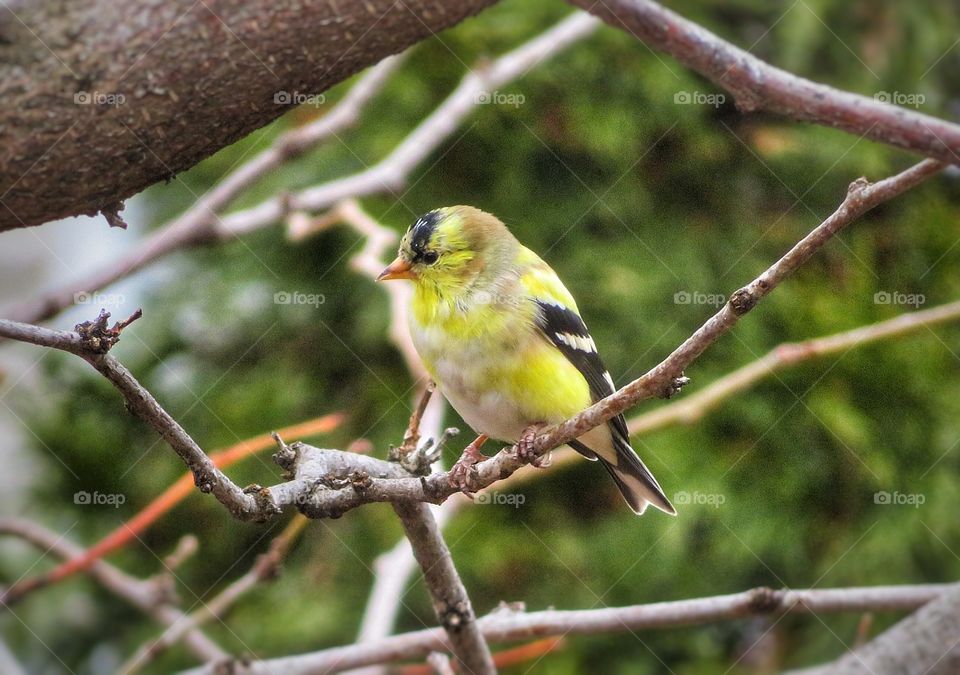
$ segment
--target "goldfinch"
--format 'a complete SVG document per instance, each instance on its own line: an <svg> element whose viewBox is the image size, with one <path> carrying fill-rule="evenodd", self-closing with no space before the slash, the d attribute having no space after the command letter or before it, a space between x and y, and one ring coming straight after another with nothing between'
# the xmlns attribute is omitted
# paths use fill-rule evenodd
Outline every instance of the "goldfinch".
<svg viewBox="0 0 960 675"><path fill-rule="evenodd" d="M480 437L465 452L461 463L480 460L479 447L488 436L512 444L531 438L538 426L562 422L614 391L614 382L603 364L573 298L554 271L538 255L521 244L497 217L467 205L435 209L418 218L403 236L397 257L379 276L378 280L410 279L414 287L409 315L411 338L423 362L442 394ZM621 414L569 444L590 460L597 460L609 472L629 506L641 515L649 504L673 516L677 513L649 470L630 446L626 422Z"/></svg>

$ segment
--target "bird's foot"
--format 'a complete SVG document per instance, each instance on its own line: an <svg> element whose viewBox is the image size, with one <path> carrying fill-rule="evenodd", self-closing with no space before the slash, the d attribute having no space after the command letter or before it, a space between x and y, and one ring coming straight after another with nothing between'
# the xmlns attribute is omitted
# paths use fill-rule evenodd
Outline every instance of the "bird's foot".
<svg viewBox="0 0 960 675"><path fill-rule="evenodd" d="M460 458L451 468L449 474L449 484L471 498L473 492L470 487L470 482L475 465L487 457L481 453L480 448L488 439L487 435L481 434L465 448Z"/></svg>
<svg viewBox="0 0 960 675"><path fill-rule="evenodd" d="M551 462L550 453L539 455L536 450L535 443L536 436L543 427L541 424L533 424L526 428L522 433L517 443L516 456L521 462L528 463L538 468L545 468L549 466Z"/></svg>

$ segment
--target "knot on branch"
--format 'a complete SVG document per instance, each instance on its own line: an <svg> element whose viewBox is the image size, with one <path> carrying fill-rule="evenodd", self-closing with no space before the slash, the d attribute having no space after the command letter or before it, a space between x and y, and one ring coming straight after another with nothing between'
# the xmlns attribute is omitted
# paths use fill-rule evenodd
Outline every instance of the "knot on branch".
<svg viewBox="0 0 960 675"><path fill-rule="evenodd" d="M679 376L673 378L663 387L659 393L659 397L665 399L669 399L681 392L682 388L690 383L690 378L686 377L682 372Z"/></svg>
<svg viewBox="0 0 960 675"><path fill-rule="evenodd" d="M752 589L749 593L748 607L752 613L760 613L765 614L774 612L781 608L782 602L782 598L781 593L768 587L760 587Z"/></svg>
<svg viewBox="0 0 960 675"><path fill-rule="evenodd" d="M463 629L466 625L475 620L472 609L467 601L460 601L455 603L445 603L441 610L438 614L442 625L448 632L457 632Z"/></svg>
<svg viewBox="0 0 960 675"><path fill-rule="evenodd" d="M448 427L441 433L440 438L435 440L431 438L427 439L420 447L409 447L406 442L400 446L395 448L391 446L388 453L388 461L395 462L408 472L417 476L428 476L432 470L432 466L441 456L444 448L450 439L461 432L457 427Z"/></svg>
<svg viewBox="0 0 960 675"><path fill-rule="evenodd" d="M272 455L272 459L284 472L283 477L286 481L294 478L298 457L298 453L297 449L298 443L294 443L293 446L288 446L276 432L270 432L278 447L278 451Z"/></svg>
<svg viewBox="0 0 960 675"><path fill-rule="evenodd" d="M108 327L108 320L112 314L102 309L95 320L83 322L75 326L75 331L80 335L84 348L93 353L105 354L119 341L121 332L130 324L142 316L142 310L138 309L125 320L116 322L112 327Z"/></svg>
<svg viewBox="0 0 960 675"><path fill-rule="evenodd" d="M201 468L197 467L192 467L192 473L194 477L195 486L203 493L211 493L213 486L213 477L208 472Z"/></svg>
<svg viewBox="0 0 960 675"><path fill-rule="evenodd" d="M759 299L748 287L743 287L732 294L728 302L731 309L737 316L741 316L751 310L757 303Z"/></svg>
<svg viewBox="0 0 960 675"><path fill-rule="evenodd" d="M255 499L257 516L254 522L265 522L282 512L280 508L274 500L269 488L264 487L258 484L250 484L242 490L244 494L253 495Z"/></svg>
<svg viewBox="0 0 960 675"><path fill-rule="evenodd" d="M128 225L123 219L120 213L125 207L123 200L104 207L99 211L105 218L109 226L113 228L127 229Z"/></svg>
<svg viewBox="0 0 960 675"><path fill-rule="evenodd" d="M848 198L857 197L871 185L866 177L861 176L849 184L847 191Z"/></svg>
<svg viewBox="0 0 960 675"><path fill-rule="evenodd" d="M373 482L372 478L368 472L361 469L351 471L347 476L341 476L331 473L326 475L321 478L321 483L330 488L336 490L340 490L351 486L356 491L360 492L372 486Z"/></svg>

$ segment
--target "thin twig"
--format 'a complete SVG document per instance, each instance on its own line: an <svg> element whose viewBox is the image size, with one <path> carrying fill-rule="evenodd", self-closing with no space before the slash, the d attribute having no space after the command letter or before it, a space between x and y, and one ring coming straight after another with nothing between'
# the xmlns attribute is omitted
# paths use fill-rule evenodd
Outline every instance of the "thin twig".
<svg viewBox="0 0 960 675"><path fill-rule="evenodd" d="M141 535L151 526L193 492L194 483L192 474L187 473L170 486L130 519L84 550L81 555L67 560L48 572L23 579L10 587L0 596L0 601L10 605L36 590L60 582L87 568L95 561L121 548ZM217 467L224 469L252 455L275 446L272 436L268 434L261 434L224 449L211 452L210 459ZM332 413L281 429L277 433L286 437L299 438L328 433L340 426L345 417L342 413Z"/></svg>
<svg viewBox="0 0 960 675"><path fill-rule="evenodd" d="M191 437L121 363L110 354L102 352L102 340L83 336L80 332L58 331L6 320L0 320L0 336L66 351L83 358L117 388L127 401L128 408L157 431L185 463L193 475L195 484L203 492L212 493L236 518L247 520L268 518L276 511L271 503L246 492L227 478Z"/></svg>
<svg viewBox="0 0 960 675"><path fill-rule="evenodd" d="M872 98L843 91L799 77L769 64L666 8L648 0L569 0L574 4L595 14L613 27L629 32L648 46L665 52L732 94L738 107L744 111L764 110L780 114L792 120L811 122L839 129L949 163L960 163L960 125Z"/></svg>
<svg viewBox="0 0 960 675"><path fill-rule="evenodd" d="M942 323L960 320L960 300L943 305L900 315L894 318L830 335L793 343L784 343L774 348L761 357L722 377L696 393L630 419L627 424L632 435L645 434L677 424L693 424L724 401L774 373L813 359L863 346L879 340L902 335Z"/></svg>
<svg viewBox="0 0 960 675"><path fill-rule="evenodd" d="M478 626L472 605L428 504L409 502L394 502L393 507L400 519L407 538L410 542L416 559L423 573L425 582L432 598L434 611L446 634L450 649L456 658L461 672L485 675L496 673L491 652Z"/></svg>
<svg viewBox="0 0 960 675"><path fill-rule="evenodd" d="M586 635L692 626L753 616L775 616L782 613L799 614L817 614L872 611L910 611L959 590L959 584L916 585L797 590L758 588L734 594L632 606L585 610L550 610L530 613L500 610L479 619L478 624L488 642L498 643L552 635ZM382 663L425 658L430 652L448 649L445 633L439 629L427 629L386 638L376 643L350 645L306 654L238 664L234 675L264 675L277 672L293 675L322 672L330 672ZM213 674L213 665L189 670L185 675Z"/></svg>
<svg viewBox="0 0 960 675"><path fill-rule="evenodd" d="M156 584L133 577L104 561L98 559L88 568L87 573L105 588L167 627L187 619L183 612L164 601L163 594L158 592ZM0 535L16 536L43 550L65 559L78 557L84 550L61 535L28 520L15 518L0 518ZM193 628L183 636L184 642L193 654L202 662L220 661L229 657L227 653L198 629Z"/></svg>
<svg viewBox="0 0 960 675"><path fill-rule="evenodd" d="M290 522L282 532L272 540L266 552L257 557L256 561L249 571L231 584L209 601L205 602L201 608L183 619L169 626L160 636L145 643L116 671L128 675L138 672L144 667L182 639L191 631L214 619L221 619L234 604L244 595L258 585L277 576L281 565L309 520L298 513Z"/></svg>

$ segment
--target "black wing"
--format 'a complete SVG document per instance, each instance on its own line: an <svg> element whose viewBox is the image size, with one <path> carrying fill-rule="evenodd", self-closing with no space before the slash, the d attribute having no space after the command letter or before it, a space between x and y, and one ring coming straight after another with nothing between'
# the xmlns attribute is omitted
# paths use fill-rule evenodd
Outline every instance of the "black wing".
<svg viewBox="0 0 960 675"><path fill-rule="evenodd" d="M610 375L597 352L596 346L583 320L577 313L566 307L537 300L539 311L537 318L537 324L548 340L574 365L587 381L593 403L614 393L613 381ZM610 419L609 423L615 434L626 440L630 439L626 424L622 414Z"/></svg>
<svg viewBox="0 0 960 675"><path fill-rule="evenodd" d="M544 334L578 370L586 379L594 402L614 393L613 381L597 352L596 346L584 322L574 311L562 306L537 300L539 312L536 322ZM623 415L617 415L608 421L615 453L615 457L601 456L602 463L614 479L625 499L636 513L642 514L648 503L672 515L677 514L652 474L639 458L630 444L627 426ZM575 439L568 444L590 459L598 459L597 452Z"/></svg>

